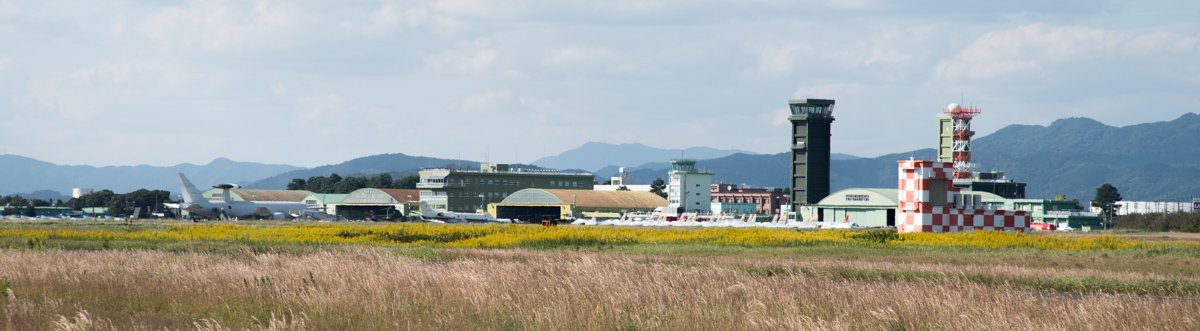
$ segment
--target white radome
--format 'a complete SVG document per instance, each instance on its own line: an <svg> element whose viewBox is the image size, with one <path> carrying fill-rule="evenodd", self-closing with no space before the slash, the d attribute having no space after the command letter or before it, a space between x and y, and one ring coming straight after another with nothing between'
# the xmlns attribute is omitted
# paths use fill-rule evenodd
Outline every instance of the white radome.
<svg viewBox="0 0 1200 331"><path fill-rule="evenodd" d="M956 103L952 103L946 108L952 110L960 109L962 107L958 104Z"/></svg>

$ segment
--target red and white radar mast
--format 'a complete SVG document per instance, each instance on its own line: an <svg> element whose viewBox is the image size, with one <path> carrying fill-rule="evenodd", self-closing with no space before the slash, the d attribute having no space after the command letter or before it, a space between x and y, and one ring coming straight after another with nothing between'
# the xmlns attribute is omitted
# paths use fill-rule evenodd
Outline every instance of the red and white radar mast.
<svg viewBox="0 0 1200 331"><path fill-rule="evenodd" d="M953 121L953 140L952 157L954 170L953 175L953 180L969 180L973 178L972 171L973 165L970 161L971 152L970 145L970 140L974 133L970 128L970 122L972 118L981 112L978 108L968 107L963 107L956 103L951 103L943 112L951 117Z"/></svg>

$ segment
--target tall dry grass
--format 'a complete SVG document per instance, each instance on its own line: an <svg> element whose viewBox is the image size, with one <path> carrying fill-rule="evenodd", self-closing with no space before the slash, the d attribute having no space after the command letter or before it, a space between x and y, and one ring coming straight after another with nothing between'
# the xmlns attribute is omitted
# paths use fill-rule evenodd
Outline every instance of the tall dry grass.
<svg viewBox="0 0 1200 331"><path fill-rule="evenodd" d="M937 280L862 281L832 278L811 273L787 272L770 275L746 271L748 267L933 271L946 274L963 273L1034 275L1050 271L1006 267L954 266L844 261L766 261L747 259L678 258L590 252L546 252L515 250L451 250L427 259L410 258L382 248L354 248L344 252L326 251L304 255L171 253L152 251L44 251L0 250L0 275L9 281L12 294L0 300L4 315L0 325L10 330L69 329L156 329L189 330L264 329L551 329L574 330L647 329L973 329L1135 329L1180 330L1200 328L1200 301L1190 296L1073 295L981 285L953 277ZM1102 277L1156 277L1114 273Z"/></svg>

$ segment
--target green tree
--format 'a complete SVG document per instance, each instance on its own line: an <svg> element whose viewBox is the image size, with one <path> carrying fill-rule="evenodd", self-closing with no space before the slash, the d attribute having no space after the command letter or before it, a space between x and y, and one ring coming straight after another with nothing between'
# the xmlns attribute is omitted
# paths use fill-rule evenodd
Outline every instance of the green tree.
<svg viewBox="0 0 1200 331"><path fill-rule="evenodd" d="M112 199L103 207L106 207L109 215L111 215L115 217L120 216L124 216L133 210L127 208L125 201L121 199Z"/></svg>
<svg viewBox="0 0 1200 331"><path fill-rule="evenodd" d="M615 190L618 191L629 191L631 190L627 187L623 185L621 185Z"/></svg>
<svg viewBox="0 0 1200 331"><path fill-rule="evenodd" d="M373 188L392 188L393 183L393 179L391 175L387 173L383 173L379 175L371 178L367 182L366 187Z"/></svg>
<svg viewBox="0 0 1200 331"><path fill-rule="evenodd" d="M291 182L287 184L287 190L307 190L308 188L307 182L303 179L299 178L294 178Z"/></svg>
<svg viewBox="0 0 1200 331"><path fill-rule="evenodd" d="M1117 207L1116 202L1123 200L1117 188L1108 183L1105 183L1096 189L1096 196L1091 202L1091 206L1100 208L1106 220L1107 219L1111 219Z"/></svg>
<svg viewBox="0 0 1200 331"><path fill-rule="evenodd" d="M411 175L413 176L408 176L401 179L397 180L393 183L393 188L404 189L416 189L416 185L420 180L418 175Z"/></svg>
<svg viewBox="0 0 1200 331"><path fill-rule="evenodd" d="M665 191L666 185L662 178L656 178L651 184L651 188L650 192L658 195L664 198L668 197Z"/></svg>

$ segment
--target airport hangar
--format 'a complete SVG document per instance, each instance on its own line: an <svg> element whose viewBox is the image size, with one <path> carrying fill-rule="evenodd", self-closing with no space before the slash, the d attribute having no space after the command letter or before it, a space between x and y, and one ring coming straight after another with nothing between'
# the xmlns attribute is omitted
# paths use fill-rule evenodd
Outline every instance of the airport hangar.
<svg viewBox="0 0 1200 331"><path fill-rule="evenodd" d="M896 209L899 203L898 189L882 188L852 188L835 192L815 204L802 209L798 218L804 220L834 222L849 221L863 227L895 227ZM1088 226L1096 228L1100 227L1100 219L1091 213L1082 213L1074 210L1077 201L1064 201L1040 199L1009 199L990 192L965 190L960 193L965 196L979 196L980 201L976 204L991 209L1018 210L1029 212L1031 222L1042 222L1069 226L1073 228Z"/></svg>
<svg viewBox="0 0 1200 331"><path fill-rule="evenodd" d="M343 219L362 220L394 220L403 219L410 211L415 209L419 191L414 189L394 189L364 188L353 191L337 202L327 204L327 213L338 216Z"/></svg>
<svg viewBox="0 0 1200 331"><path fill-rule="evenodd" d="M895 188L851 188L837 191L822 199L817 203L800 209L798 219L809 221L838 222L852 222L862 227L895 227L896 211L899 204L899 190ZM979 195L982 201L991 201L1003 203L1006 199L990 192L962 191L962 195Z"/></svg>
<svg viewBox="0 0 1200 331"><path fill-rule="evenodd" d="M498 218L520 219L524 221L555 220L575 218L576 215L582 216L585 211L589 217L594 213L598 213L600 217L619 217L622 213L635 212L651 212L658 208L668 206L668 201L655 193L634 191L605 191L562 189L543 189L529 188L515 192L500 202L488 204L488 211Z"/></svg>
<svg viewBox="0 0 1200 331"><path fill-rule="evenodd" d="M409 206L410 203L415 204L420 191L411 189L389 189L363 188L347 194L324 194L301 190L232 189L230 191L230 200L235 201L271 201L304 202L312 209L323 211L331 215L337 215L344 219L394 220L404 217L410 210L414 210L416 206ZM222 189L210 189L201 194L210 201L218 201L222 199Z"/></svg>

